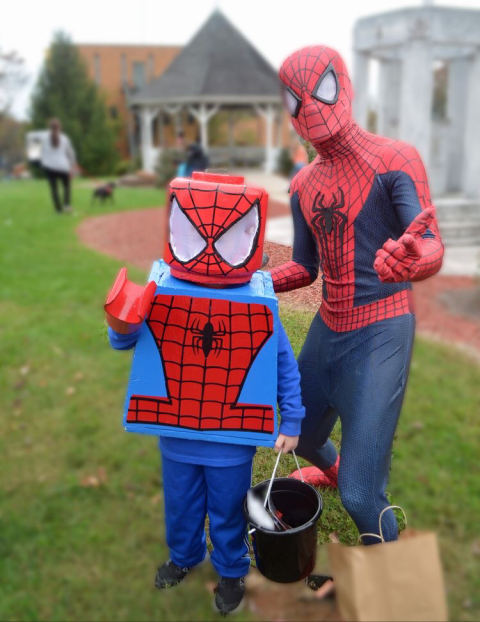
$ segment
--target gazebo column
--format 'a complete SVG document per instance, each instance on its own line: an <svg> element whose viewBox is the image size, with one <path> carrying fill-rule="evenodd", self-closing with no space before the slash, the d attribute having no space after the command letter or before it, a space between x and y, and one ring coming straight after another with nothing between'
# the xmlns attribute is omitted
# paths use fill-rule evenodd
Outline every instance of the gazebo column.
<svg viewBox="0 0 480 622"><path fill-rule="evenodd" d="M189 109L192 115L196 118L198 122L200 127L201 145L205 152L208 151L208 123L211 118L217 113L219 109L219 105L214 105L210 108L205 104L201 104L196 108L190 105Z"/></svg>
<svg viewBox="0 0 480 622"><path fill-rule="evenodd" d="M235 135L235 124L234 113L230 108L228 111L228 164L231 168L234 157Z"/></svg>
<svg viewBox="0 0 480 622"><path fill-rule="evenodd" d="M401 92L400 88L401 80L401 65L400 61L381 59L379 63L379 93L377 131L378 134L393 138L397 138L398 128L399 105Z"/></svg>
<svg viewBox="0 0 480 622"><path fill-rule="evenodd" d="M465 138L464 152L466 155L465 160L464 187L466 192L469 197L476 198L480 197L480 151L478 147L480 143L480 125L479 121L480 99L480 50L478 48L471 64L468 88Z"/></svg>
<svg viewBox="0 0 480 622"><path fill-rule="evenodd" d="M275 150L273 142L274 124L276 113L275 105L269 104L263 108L260 106L255 106L257 113L265 119L265 172L272 173L275 169Z"/></svg>
<svg viewBox="0 0 480 622"><path fill-rule="evenodd" d="M142 167L145 171L153 172L154 168L154 162L152 162L153 138L152 125L153 121L159 112L159 109L154 109L146 107L142 107L140 112L141 128L141 145Z"/></svg>
<svg viewBox="0 0 480 622"><path fill-rule="evenodd" d="M181 126L179 114L181 110L182 106L180 105L171 105L165 107L165 111L173 118L174 124L175 140L181 130Z"/></svg>
<svg viewBox="0 0 480 622"><path fill-rule="evenodd" d="M454 58L449 62L448 75L447 112L449 124L448 157L448 163L446 172L447 178L446 189L450 192L456 192L461 190L463 181L464 161L465 128L469 73L471 62L469 58Z"/></svg>
<svg viewBox="0 0 480 622"><path fill-rule="evenodd" d="M369 82L370 58L369 54L355 50L354 69L354 90L355 96L353 101L354 111L354 116L356 121L362 128L366 128L368 123L368 104L369 90L368 86Z"/></svg>
<svg viewBox="0 0 480 622"><path fill-rule="evenodd" d="M428 165L430 157L431 125L433 89L433 60L430 42L425 39L418 38L410 41L403 50L402 85L400 116L400 125L399 138L417 148L423 160L428 172Z"/></svg>

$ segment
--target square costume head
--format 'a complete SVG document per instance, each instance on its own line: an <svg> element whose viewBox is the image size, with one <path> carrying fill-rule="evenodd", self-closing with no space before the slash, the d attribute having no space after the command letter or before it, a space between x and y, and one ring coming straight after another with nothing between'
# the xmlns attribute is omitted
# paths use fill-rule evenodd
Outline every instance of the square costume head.
<svg viewBox="0 0 480 622"><path fill-rule="evenodd" d="M193 173L192 179L175 178L169 186L170 194L169 233L166 244L164 258L170 266L171 274L178 278L200 284L226 286L246 283L250 281L254 272L262 266L263 246L268 196L263 189L245 186L244 177L207 173Z"/></svg>

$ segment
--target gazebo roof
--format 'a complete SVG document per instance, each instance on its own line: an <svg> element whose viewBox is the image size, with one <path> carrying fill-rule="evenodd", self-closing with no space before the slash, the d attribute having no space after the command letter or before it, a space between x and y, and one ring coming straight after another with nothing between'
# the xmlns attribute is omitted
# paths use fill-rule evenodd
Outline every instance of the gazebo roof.
<svg viewBox="0 0 480 622"><path fill-rule="evenodd" d="M131 95L130 104L166 104L207 102L211 103L236 104L280 102L280 84L276 72L249 41L234 27L217 8L192 39L174 59L163 74L140 90Z"/></svg>

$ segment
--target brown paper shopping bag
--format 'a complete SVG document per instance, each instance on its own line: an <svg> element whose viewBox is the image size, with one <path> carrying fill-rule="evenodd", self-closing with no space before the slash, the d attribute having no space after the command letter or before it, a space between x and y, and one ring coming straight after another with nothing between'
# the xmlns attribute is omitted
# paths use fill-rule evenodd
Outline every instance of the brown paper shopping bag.
<svg viewBox="0 0 480 622"><path fill-rule="evenodd" d="M377 545L348 547L340 544L328 544L329 560L336 587L337 600L340 611L346 622L421 622L425 621L444 622L448 620L443 579L436 533L409 529L401 533L398 541L384 542L381 521L386 508L380 515L379 534L363 534L378 537L382 543Z"/></svg>

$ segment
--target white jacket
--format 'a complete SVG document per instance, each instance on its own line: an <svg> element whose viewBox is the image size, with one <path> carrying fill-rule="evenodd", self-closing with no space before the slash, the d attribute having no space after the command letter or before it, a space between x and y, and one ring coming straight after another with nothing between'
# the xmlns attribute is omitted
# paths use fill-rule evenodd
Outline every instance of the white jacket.
<svg viewBox="0 0 480 622"><path fill-rule="evenodd" d="M50 131L46 131L41 140L41 163L43 167L56 171L69 173L74 165L76 164L76 155L69 138L65 134L61 133L59 137L59 144L56 148L51 144Z"/></svg>

